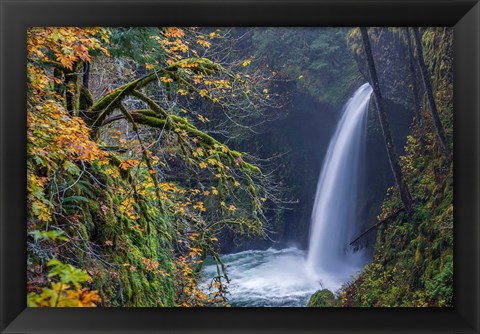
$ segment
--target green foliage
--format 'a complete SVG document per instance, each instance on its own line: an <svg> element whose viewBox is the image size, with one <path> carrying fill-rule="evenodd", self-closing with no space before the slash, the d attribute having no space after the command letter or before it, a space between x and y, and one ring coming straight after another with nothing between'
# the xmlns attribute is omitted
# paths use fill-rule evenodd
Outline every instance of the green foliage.
<svg viewBox="0 0 480 334"><path fill-rule="evenodd" d="M49 261L47 265L50 269L48 275L51 281L50 286L42 288L40 293L36 293L30 292L27 296L27 305L30 307L88 307L95 306L100 300L97 291L90 291L86 288L82 288L81 284L90 280L90 276L85 272L68 264L64 264L58 260L54 259Z"/></svg>
<svg viewBox="0 0 480 334"><path fill-rule="evenodd" d="M331 291L327 289L323 289L316 292L311 296L308 302L307 307L337 307L342 306L340 302Z"/></svg>
<svg viewBox="0 0 480 334"><path fill-rule="evenodd" d="M67 242L70 240L64 235L64 231L60 230L42 231L38 230L34 230L29 233L31 234L36 241L43 240L51 240L55 242L56 241L63 241Z"/></svg>
<svg viewBox="0 0 480 334"><path fill-rule="evenodd" d="M346 38L348 30L343 28L324 28L320 29L304 28L254 28L253 40L255 47L255 59L269 59L268 67L279 75L295 81L300 89L306 91L320 102L339 109L360 81L355 62L346 45Z"/></svg>
<svg viewBox="0 0 480 334"><path fill-rule="evenodd" d="M414 201L413 209L410 215L398 215L394 220L379 228L373 262L364 269L355 280L342 288L341 297L343 306L423 306L453 306L453 165L449 158L444 157L436 139L434 126L427 110L428 106L425 101L422 110L426 139L425 148L421 147L419 130L414 126L405 146L405 154L400 160L405 179L411 190ZM451 79L452 65L451 58L446 57L452 46L452 35L445 29L430 28L425 31L424 40L427 50L432 50L434 44L438 48L425 59L433 68L437 102L446 132L451 134L453 111L451 95L452 83ZM378 219L385 219L402 206L397 190L390 188Z"/></svg>
<svg viewBox="0 0 480 334"><path fill-rule="evenodd" d="M71 283L77 286L82 282L88 281L89 275L83 271L72 266L72 265L62 263L58 260L54 259L48 262L46 266L51 267L48 276L51 277L58 277L62 283Z"/></svg>
<svg viewBox="0 0 480 334"><path fill-rule="evenodd" d="M152 37L160 35L160 28L154 27L119 27L117 28L110 28L110 44L108 47L110 54L114 57L123 59L126 58L138 64L143 65L155 62L164 58L165 54L164 50L158 48L158 44Z"/></svg>
<svg viewBox="0 0 480 334"><path fill-rule="evenodd" d="M179 102L187 115L187 101L202 99L225 108L232 104L225 103L234 87L244 97L248 96L245 86L250 78L227 70L210 60L198 56L198 52L189 46L195 43L206 49L211 45L204 35L196 35L188 41L184 30L177 28L105 29L59 28L36 28L29 31L28 162L28 262L27 274L30 306L94 306L99 302L103 306L199 306L224 304L226 288L222 280L229 280L217 254L218 235L222 229L229 227L238 233L264 234L262 207L266 194L259 181L263 176L260 168L248 162L249 156L230 148L194 125L189 117L178 117ZM94 71L89 72L101 93L91 94L86 85L79 89L80 73L71 74L87 61L95 68L97 49L108 55L97 35L105 42L112 36L111 50L121 65L116 70L143 65L150 73L111 89L107 87L114 81ZM206 255L212 255L221 267L208 296L199 285L199 271ZM117 154L103 147L121 147ZM65 90L51 90L55 85L66 86ZM159 91L168 98L156 99ZM133 49L144 51L144 56L134 53ZM80 282L88 282L88 288L80 286ZM197 119L207 121L196 112ZM212 39L217 34L213 32L207 38ZM133 106L150 108L137 110ZM175 97L175 107L170 101ZM64 39L64 46L57 43ZM125 121L127 125L114 122Z"/></svg>
<svg viewBox="0 0 480 334"><path fill-rule="evenodd" d="M427 297L431 300L438 300L438 306L446 306L453 305L453 262L450 256L447 263L444 266L442 270L430 280L426 282L426 290L425 290Z"/></svg>

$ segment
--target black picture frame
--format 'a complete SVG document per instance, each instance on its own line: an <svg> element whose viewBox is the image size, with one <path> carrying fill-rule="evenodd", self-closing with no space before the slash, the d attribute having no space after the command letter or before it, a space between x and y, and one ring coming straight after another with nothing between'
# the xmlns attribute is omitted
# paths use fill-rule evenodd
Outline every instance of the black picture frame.
<svg viewBox="0 0 480 334"><path fill-rule="evenodd" d="M1 80L0 144L1 154L0 185L1 244L0 263L0 333L145 333L315 333L345 332L372 333L384 332L399 333L480 333L480 267L479 201L480 59L480 4L473 0L277 0L176 0L61 1L57 0L22 1L0 0L1 44L0 70ZM152 308L35 309L26 307L26 61L26 28L30 26L149 26L154 25L173 26L454 26L454 97L455 101L454 136L454 208L455 230L454 255L455 295L453 308L367 308L272 308L268 309L250 308L195 309L177 308L168 309Z"/></svg>

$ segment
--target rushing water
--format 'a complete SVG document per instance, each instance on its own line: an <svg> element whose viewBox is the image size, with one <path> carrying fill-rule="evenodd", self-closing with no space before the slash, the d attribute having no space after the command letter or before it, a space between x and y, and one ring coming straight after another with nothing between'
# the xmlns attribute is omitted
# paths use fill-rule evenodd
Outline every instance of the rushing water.
<svg viewBox="0 0 480 334"><path fill-rule="evenodd" d="M364 160L364 155L367 114L370 97L372 93L372 87L367 83L359 88L346 104L343 114L328 148L319 178L310 227L309 249L307 259L307 269L318 277L341 282L346 280L364 264L364 254L360 252L353 253L349 251L348 244L359 230L356 208L358 193L359 183L362 178L362 164Z"/></svg>
<svg viewBox="0 0 480 334"><path fill-rule="evenodd" d="M222 256L222 260L227 266L228 275L231 279L229 286L229 301L232 306L306 306L309 298L315 291L325 288L335 291L365 264L364 254L360 252L353 253L349 251L348 244L358 231L356 208L359 184L361 177L368 106L372 90L368 83L361 86L345 105L344 112L331 141L320 173L311 221L309 247L308 254L295 248L279 250L269 249L264 251L252 250ZM205 277L215 277L216 267L213 263L207 262L204 267Z"/></svg>
<svg viewBox="0 0 480 334"><path fill-rule="evenodd" d="M258 250L250 250L238 253L221 256L223 262L227 265L227 269L231 282L228 286L229 293L228 298L232 306L267 307L295 307L306 306L309 298L314 292L321 288L320 282L315 279L307 272L305 264L305 252L294 248L288 248L280 250L269 249L264 251ZM216 272L216 266L209 261L206 262L204 269L205 277L213 277Z"/></svg>

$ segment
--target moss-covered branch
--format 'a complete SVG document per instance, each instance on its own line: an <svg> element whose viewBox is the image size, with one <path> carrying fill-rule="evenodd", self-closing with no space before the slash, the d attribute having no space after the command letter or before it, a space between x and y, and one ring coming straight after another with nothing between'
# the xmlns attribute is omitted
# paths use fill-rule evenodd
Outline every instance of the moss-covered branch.
<svg viewBox="0 0 480 334"><path fill-rule="evenodd" d="M221 147L225 147L224 145L212 137L193 126L184 119L177 116L173 119L180 122L170 122L164 119L153 116L151 110L147 110L145 111L139 111L131 112L132 117L136 123L158 128L165 128L169 130L181 129L186 131L190 137L199 139L202 145L205 145L211 147L217 146ZM228 157L228 160L239 165L249 172L254 173L261 174L260 168L246 162L242 158L242 153L227 148L227 152L224 156Z"/></svg>
<svg viewBox="0 0 480 334"><path fill-rule="evenodd" d="M121 103L120 108L121 112L123 113L132 125L133 128L136 133L138 141L139 141L143 155L145 161L149 170L149 174L155 186L155 193L157 197L158 203L162 213L165 211L163 203L161 199L159 183L156 175L155 170L150 160L148 152L138 131L138 127L134 120L132 116L125 107Z"/></svg>
<svg viewBox="0 0 480 334"><path fill-rule="evenodd" d="M85 111L89 109L89 108L93 106L94 100L93 96L89 89L84 85L82 85L84 84L80 85L80 89L79 106L80 110Z"/></svg>
<svg viewBox="0 0 480 334"><path fill-rule="evenodd" d="M185 84L186 80L180 70L185 67L189 68L194 73L207 73L212 74L216 71L221 70L220 66L205 58L189 58L174 63L171 65L151 73L143 77L121 86L104 96L94 103L85 115L87 123L92 127L92 137L96 136L99 128L107 117L114 111L127 96L135 96L149 104L150 99L138 91L142 88L155 81L160 77L168 78L180 84ZM157 104L155 104L149 107L160 114L167 116L166 111ZM164 83L167 89L170 85L169 81Z"/></svg>

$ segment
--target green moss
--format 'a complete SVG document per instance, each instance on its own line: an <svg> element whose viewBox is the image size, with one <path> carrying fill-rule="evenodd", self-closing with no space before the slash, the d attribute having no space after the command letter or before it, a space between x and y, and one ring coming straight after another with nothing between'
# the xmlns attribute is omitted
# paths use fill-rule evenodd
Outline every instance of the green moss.
<svg viewBox="0 0 480 334"><path fill-rule="evenodd" d="M341 306L340 302L331 291L327 289L323 289L316 292L311 296L307 305L307 307L336 307Z"/></svg>
<svg viewBox="0 0 480 334"><path fill-rule="evenodd" d="M453 169L451 161L443 157L436 138L433 123L424 112L427 150L423 150L418 143L419 132L414 128L406 147L406 154L402 159L402 166L406 183L410 186L415 202L411 215L401 215L378 231L373 263L364 268L360 276L341 290L343 306L453 306ZM434 71L439 110L443 110L443 118L447 120L452 117L453 109L449 107L452 102L450 93L452 83L449 76L452 64L446 57L444 48L451 49L452 41L448 34L439 35L434 33L439 28L428 28L423 40L427 45L427 62L433 66L443 66L445 71ZM387 216L396 210L401 204L398 192L394 191L383 203L383 215ZM447 134L453 125L444 122ZM429 106L424 102L424 111ZM439 36L449 37L443 40Z"/></svg>
<svg viewBox="0 0 480 334"><path fill-rule="evenodd" d="M79 102L80 110L86 111L88 109L93 105L94 101L92 93L90 92L88 88L83 85L81 85L80 88L80 100Z"/></svg>
<svg viewBox="0 0 480 334"><path fill-rule="evenodd" d="M134 121L138 123L158 128L166 128L174 131L176 127L187 132L191 138L199 138L202 144L212 147L216 145L223 147L223 145L215 139L207 134L199 130L182 118L177 116L169 116L176 122L173 124L166 119L151 116L151 111L148 110L140 112L132 112L131 114ZM240 152L229 150L227 155L222 156L230 156L230 162L235 163L239 160L241 165L245 170L255 174L262 174L261 169L240 159L242 155Z"/></svg>
<svg viewBox="0 0 480 334"><path fill-rule="evenodd" d="M76 199L77 206L72 206L70 215L75 215L77 220L69 229L71 235L78 236L73 249L78 265L94 273L91 288L99 291L103 306L125 306L129 307L147 306L151 307L160 306L175 306L175 294L173 277L175 277L176 268L173 259L170 231L164 221L166 220L148 199L137 198L137 205L140 216L137 220L133 220L121 214L119 207L123 199L120 195L109 189L120 183L128 183L132 180L127 177L115 180L103 172L103 168L93 165L88 167L91 174L97 181L108 187L102 187L82 179L69 189L69 198ZM146 267L144 259L157 261L159 265L156 272ZM110 160L115 167L118 157L114 157ZM140 226L144 229L140 232L132 226ZM96 198L94 201L87 198ZM65 205L70 204L67 200Z"/></svg>

